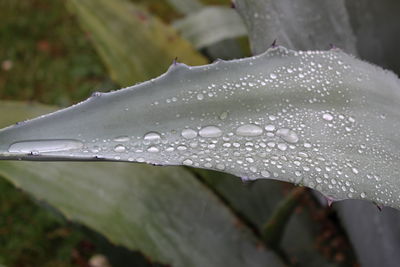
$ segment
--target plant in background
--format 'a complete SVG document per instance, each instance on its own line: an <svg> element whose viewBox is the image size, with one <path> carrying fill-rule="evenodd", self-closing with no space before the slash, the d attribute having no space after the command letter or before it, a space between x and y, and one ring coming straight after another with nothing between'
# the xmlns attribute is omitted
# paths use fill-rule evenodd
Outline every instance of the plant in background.
<svg viewBox="0 0 400 267"><path fill-rule="evenodd" d="M320 196L305 193L305 189L295 189L286 196L282 193L289 185L263 180L250 185L241 184L229 174L237 175L247 182L262 178L291 182L322 192L329 201L347 199L367 199L377 204L398 208L400 204L399 183L399 114L400 82L395 74L360 60L336 48L325 51L319 50L331 43L349 53L398 69L397 61L384 61L392 51L386 42L380 43L383 53L369 50L369 44L362 43L380 27L364 29L371 17L360 15L366 12L392 14L390 1L380 3L376 11L366 7L370 1L351 2L271 1L242 0L234 2L248 29L252 50L256 56L228 61L218 60L209 65L193 67L174 61L166 73L155 79L177 55L182 62L200 65L206 62L205 57L198 52L173 29L142 9L126 1L70 0L69 5L91 36L113 79L124 86L138 81L151 80L115 92L94 94L87 100L75 106L3 129L0 133L0 158L8 160L123 161L165 165L185 165L190 167L156 167L142 164L114 163L49 163L4 161L0 163L0 173L14 183L58 208L68 217L89 226L105 235L114 242L144 253L155 261L176 266L256 266L294 264L310 266L350 264L352 255L339 233L336 246L319 243L321 247L329 247L330 252L315 246L319 233L312 230L311 216L321 203L315 200ZM240 40L232 39L245 33L237 14L226 8L203 7L199 1L169 1L189 17L174 23L175 27L198 48L211 57L231 51L229 58L240 56ZM386 260L387 266L397 263L397 256L390 254L384 244L397 249L397 243L382 238L380 250L385 252L372 255L365 245L365 238L375 238L379 233L371 217L376 215L364 201L337 204L339 215L342 219L361 263L367 267ZM13 118L2 117L2 125L47 112L47 107L2 103L2 113L14 112ZM391 225L394 211L386 209L379 219ZM299 214L293 212L300 201L307 201L306 210ZM268 48L274 38L291 49L316 49L305 51L295 51L274 44ZM355 217L348 211L358 208L362 212ZM354 229L361 217L364 228ZM225 174L200 169L206 169L229 173ZM376 16L376 26L382 17ZM387 227L388 235L393 228Z"/></svg>

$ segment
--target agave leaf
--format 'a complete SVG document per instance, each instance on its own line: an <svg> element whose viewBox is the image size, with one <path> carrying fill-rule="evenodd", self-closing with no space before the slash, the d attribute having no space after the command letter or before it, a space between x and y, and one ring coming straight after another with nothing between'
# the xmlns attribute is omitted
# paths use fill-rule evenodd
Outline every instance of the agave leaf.
<svg viewBox="0 0 400 267"><path fill-rule="evenodd" d="M360 57L381 66L389 68L400 74L400 59L398 51L398 45L400 41L400 32L398 11L400 10L400 2L393 0L384 0L380 1L366 0L353 1L351 0L346 0L346 5L350 16L350 21L357 39L357 47Z"/></svg>
<svg viewBox="0 0 400 267"><path fill-rule="evenodd" d="M109 70L111 77L121 85L126 86L139 81L144 81L155 77L163 73L172 61L177 57L189 64L198 65L206 64L207 60L192 47L189 42L181 38L173 28L165 24L159 19L152 16L144 10L125 0L117 0L113 1L103 0L72 0L67 2L72 12L76 14L84 29L88 31L93 41L94 46L105 62Z"/></svg>
<svg viewBox="0 0 400 267"><path fill-rule="evenodd" d="M213 64L200 67L189 67L183 64L174 64L166 74L156 79L122 90L105 94L96 94L84 102L72 107L28 122L15 125L0 131L0 155L4 159L49 160L111 160L134 161L166 165L188 165L201 168L221 170L247 179L270 178L298 183L314 188L334 199L365 198L389 206L400 207L399 190L399 131L399 79L394 74L354 58L338 50L298 52L276 47L259 56L229 62L219 61Z"/></svg>
<svg viewBox="0 0 400 267"><path fill-rule="evenodd" d="M293 188L290 184L268 179L261 179L251 183L243 184L238 178L228 174L206 170L196 169L196 171L207 184L220 194L223 199L235 210L250 222L258 232L262 232L264 224L272 219L271 216L279 210L278 205L288 197L284 192L289 192ZM330 260L321 254L321 245L315 240L320 240L322 228L321 221L316 224L315 218L315 208L300 202L300 212L294 212L291 216L288 221L282 223L286 225L282 233L282 239L280 243L276 244L286 257L297 263L300 266L339 266L340 264ZM352 249L348 246L341 246L338 250L344 254L352 254ZM275 229L274 232L279 231L281 229ZM347 258L347 263L351 261Z"/></svg>
<svg viewBox="0 0 400 267"><path fill-rule="evenodd" d="M243 22L239 15L235 11L230 8L224 7L205 7L196 13L174 22L173 26L181 33L183 37L190 41L196 48L203 48L224 40L246 35L247 31Z"/></svg>
<svg viewBox="0 0 400 267"><path fill-rule="evenodd" d="M327 16L322 16L323 23L308 25L312 28L307 28L307 32L316 33L322 24L326 26L325 32L319 32L328 40L336 40L335 31L331 28L331 23L337 20L342 21L343 37L347 35L347 42L330 41L348 51L352 51L357 46L357 54L367 60L392 69L399 73L399 63L396 42L400 35L397 21L399 2L390 0L380 1L367 0L355 1L349 0L345 2L349 16L342 12L332 19ZM398 221L398 214L392 210L388 213L386 208L381 214L371 203L360 201L346 201L333 206L342 222L354 247L362 266L398 266L398 255L394 252L399 250L399 234L395 226ZM252 5L246 5L249 1L238 1L240 13L248 19L247 24L253 33L251 40L253 47L262 47L265 43L266 37L275 38L276 32L289 32L296 28L303 33L302 23L294 25L290 23L283 23L274 28L273 35L264 34L258 34L271 25L264 17L255 16L260 11ZM325 5L326 11L317 10L319 14L326 12L330 14L335 14L329 5L336 5L343 9L343 1L336 1L324 4L325 1L318 1L317 5ZM296 9L296 4L306 1L292 2L281 10L282 14L287 14ZM302 12L297 12L294 19L282 17L289 22L297 20L304 21L310 21L309 17L302 17ZM325 40L318 44L314 44L311 38L305 44L308 48L325 44ZM271 1L258 1L258 5L273 7ZM296 38L293 44L295 49L301 48L304 43L299 43ZM348 16L357 39L353 37L347 18ZM371 253L371 242L377 248ZM310 8L309 4L303 8ZM278 42L283 41L279 37Z"/></svg>
<svg viewBox="0 0 400 267"><path fill-rule="evenodd" d="M316 50L321 49L325 49L331 44L344 49L349 53L356 53L355 38L351 28L344 0L331 1L327 0L316 1L308 0L293 1L289 0L282 0L278 1L268 0L236 0L235 2L238 11L243 18L248 28L250 37L252 50L254 54L259 54L265 51L275 39L280 44L290 48L302 50L311 49Z"/></svg>
<svg viewBox="0 0 400 267"><path fill-rule="evenodd" d="M380 211L374 204L360 201L344 201L339 203L335 204L335 208L338 212L342 223L345 228L352 243L359 260L361 266L372 267L384 266L393 267L397 266L400 260L400 256L398 252L400 248L400 231L399 227L400 219L400 215L399 211L391 208L385 208ZM371 244L374 244L374 248L371 252Z"/></svg>
<svg viewBox="0 0 400 267"><path fill-rule="evenodd" d="M89 162L85 163L69 162L29 162L1 161L0 166L0 175L35 196L49 203L60 210L67 218L82 223L103 234L114 243L142 252L151 260L175 266L239 266L281 266L280 260L275 254L265 249L261 242L236 216L187 170L177 167L158 168L144 164L133 164ZM39 105L29 105L12 102L0 102L0 125L3 126L13 121L39 115L54 109L50 107Z"/></svg>

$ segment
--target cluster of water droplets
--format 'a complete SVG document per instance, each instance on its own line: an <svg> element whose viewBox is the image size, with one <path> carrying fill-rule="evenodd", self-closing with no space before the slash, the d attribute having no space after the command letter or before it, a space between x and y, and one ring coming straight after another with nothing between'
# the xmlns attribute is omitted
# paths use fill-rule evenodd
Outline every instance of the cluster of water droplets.
<svg viewBox="0 0 400 267"><path fill-rule="evenodd" d="M182 110L171 114L170 121L178 121L174 128L170 128L171 123L153 122L154 130L140 135L130 134L115 136L108 139L98 138L87 140L54 140L19 142L11 145L8 152L38 154L65 151L74 155L75 150L98 158L142 162L166 165L183 165L224 171L240 176L245 180L252 180L260 178L274 178L308 186L324 192L331 192L333 198L372 198L383 204L390 204L398 198L382 180L378 170L362 161L365 157L372 156L383 161L394 160L390 155L367 145L372 142L378 144L383 140L378 136L374 136L371 129L362 123L363 115L352 112L352 105L359 104L358 100L352 99L350 90L343 80L353 75L358 83L368 81L369 77L342 61L340 54L333 52L295 52L279 48L271 51L263 58L252 60L240 60L235 63L220 62L203 68L202 71L226 73L237 67L229 64L241 64L241 69L247 69L244 75L221 75L212 79L204 86L198 86L192 81L182 90L169 97L153 98L150 104L154 109L182 106ZM264 60L278 60L283 60L266 68ZM377 120L386 120L386 114L376 113ZM357 181L367 184L366 190L360 190ZM284 61L285 57L291 58L291 61Z"/></svg>

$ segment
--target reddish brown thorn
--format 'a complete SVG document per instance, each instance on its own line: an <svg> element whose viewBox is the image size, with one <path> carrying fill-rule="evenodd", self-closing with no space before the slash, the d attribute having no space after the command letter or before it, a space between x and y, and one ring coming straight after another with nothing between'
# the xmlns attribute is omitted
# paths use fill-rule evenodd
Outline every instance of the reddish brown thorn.
<svg viewBox="0 0 400 267"><path fill-rule="evenodd" d="M173 64L175 67L178 63L178 57L175 57L173 61Z"/></svg>
<svg viewBox="0 0 400 267"><path fill-rule="evenodd" d="M383 205L375 203L374 203L380 212L382 212L383 206Z"/></svg>
<svg viewBox="0 0 400 267"><path fill-rule="evenodd" d="M331 207L334 201L334 199L328 196L325 196L326 202L327 200L327 204L330 208Z"/></svg>

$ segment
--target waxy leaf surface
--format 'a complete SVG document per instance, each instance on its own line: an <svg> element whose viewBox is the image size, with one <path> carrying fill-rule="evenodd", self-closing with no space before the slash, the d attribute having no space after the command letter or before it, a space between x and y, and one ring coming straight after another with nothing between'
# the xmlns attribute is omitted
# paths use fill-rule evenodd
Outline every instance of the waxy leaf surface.
<svg viewBox="0 0 400 267"><path fill-rule="evenodd" d="M0 161L0 175L37 198L55 207L70 220L84 224L101 233L114 243L132 250L138 250L153 262L177 266L252 266L257 267L266 266L283 266L276 253L266 249L262 242L239 218L190 172L180 167L156 167L143 164L131 164L111 162L36 162ZM45 106L2 101L0 105L0 125L3 126L16 121L48 112L55 109Z"/></svg>
<svg viewBox="0 0 400 267"><path fill-rule="evenodd" d="M400 84L398 77L392 73L356 59L338 50L297 52L276 46L259 56L230 62L220 61L213 64L199 67L189 67L183 64L172 65L167 73L156 79L122 90L105 94L96 94L87 100L75 106L34 120L7 128L0 132L0 151L2 159L56 160L114 160L144 162L163 165L185 165L228 172L246 179L271 178L305 185L318 190L332 199L363 198L394 207L400 207L399 190L399 115Z"/></svg>

